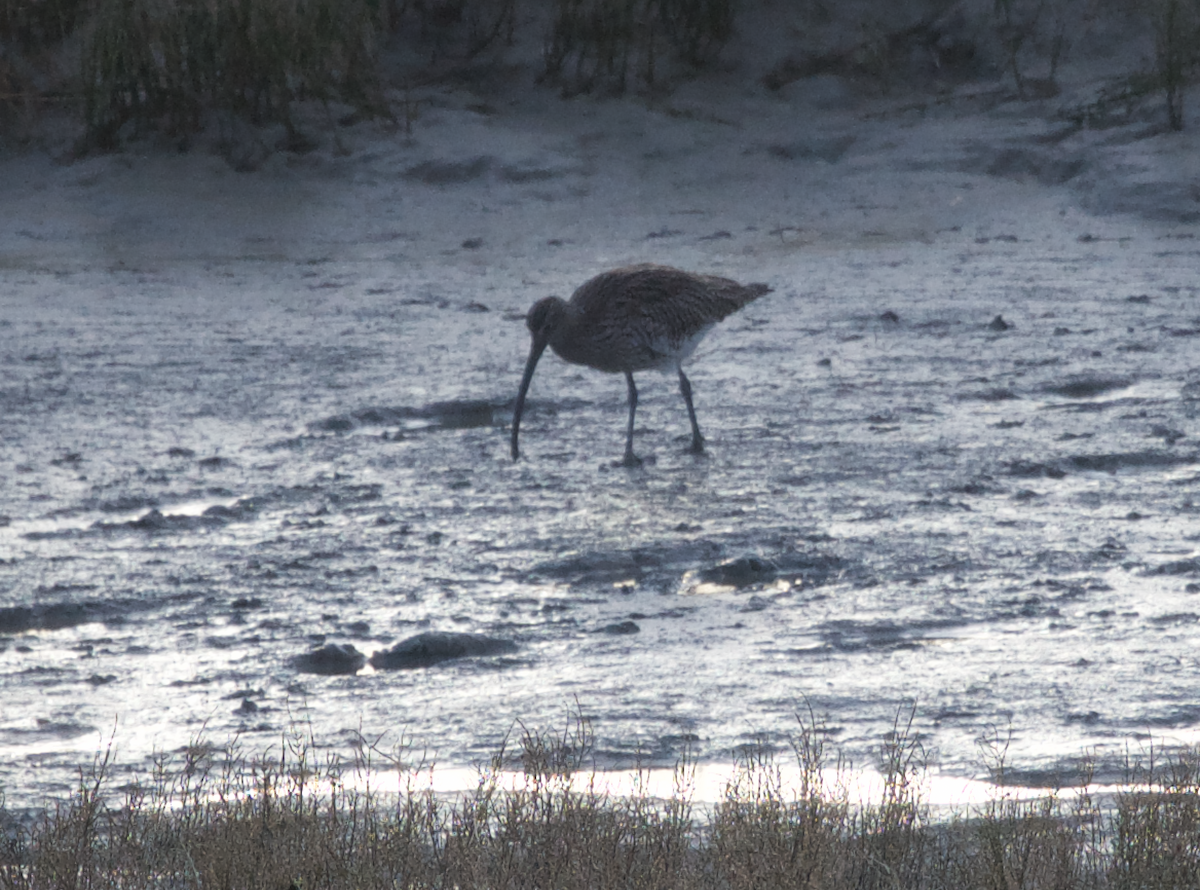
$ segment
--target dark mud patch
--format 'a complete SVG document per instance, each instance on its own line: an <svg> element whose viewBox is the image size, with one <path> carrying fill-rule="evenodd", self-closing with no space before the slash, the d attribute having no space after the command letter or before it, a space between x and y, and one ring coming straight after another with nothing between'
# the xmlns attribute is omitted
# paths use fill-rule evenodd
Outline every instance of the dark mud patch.
<svg viewBox="0 0 1200 890"><path fill-rule="evenodd" d="M516 652L518 648L514 641L477 634L433 631L422 633L404 640L389 649L375 652L370 659L371 666L380 670L417 669L456 659L509 654Z"/></svg>
<svg viewBox="0 0 1200 890"><path fill-rule="evenodd" d="M82 506L86 509L93 508L102 512L113 513L130 513L140 510L156 509L161 507L161 503L156 497L150 496L128 495L121 495L114 498L102 500L92 503L85 501Z"/></svg>
<svg viewBox="0 0 1200 890"><path fill-rule="evenodd" d="M540 563L531 570L536 576L577 586L609 586L623 581L660 587L664 590L687 593L704 592L708 589L740 589L765 585L780 580L816 586L846 575L851 566L839 557L823 553L786 552L772 556L747 555L713 562L724 548L716 542L706 539L675 544L618 551L581 553L561 559ZM695 568L698 563L711 563L706 568Z"/></svg>
<svg viewBox="0 0 1200 890"><path fill-rule="evenodd" d="M1120 722L1136 731L1148 728L1161 729L1180 729L1200 725L1200 705L1184 705L1177 707L1168 708L1159 712L1139 715L1136 719L1124 720Z"/></svg>
<svg viewBox="0 0 1200 890"><path fill-rule="evenodd" d="M536 564L529 573L542 579L561 582L574 586L605 586L624 581L643 583L654 581L671 582L697 563L711 560L720 554L720 545L708 539L671 545L650 546L625 550L584 552Z"/></svg>
<svg viewBox="0 0 1200 890"><path fill-rule="evenodd" d="M1200 463L1200 452L1181 453L1158 450L1145 451L1079 454L1047 462L1024 459L1013 460L1003 465L1009 476L1025 479L1062 479L1072 472L1096 472L1114 474L1124 471L1160 470Z"/></svg>
<svg viewBox="0 0 1200 890"><path fill-rule="evenodd" d="M127 611L116 601L98 602L65 602L27 606L13 606L0 608L0 634L19 634L31 631L64 629L91 623L122 621Z"/></svg>
<svg viewBox="0 0 1200 890"><path fill-rule="evenodd" d="M251 521L255 516L257 509L254 503L244 498L231 506L212 505L198 515L164 513L156 507L136 519L117 523L101 521L96 522L86 528L74 528L26 533L22 536L30 541L85 538L111 534L134 533L169 533L188 532L221 527L233 522Z"/></svg>
<svg viewBox="0 0 1200 890"><path fill-rule="evenodd" d="M688 572L684 577L682 592L697 593L723 589L740 589L764 586L777 581L783 581L810 586L819 586L845 575L848 564L840 557L819 553L786 553L773 557L745 556L723 561L711 567Z"/></svg>
<svg viewBox="0 0 1200 890"><path fill-rule="evenodd" d="M1108 454L1094 454L1076 455L1066 459L1065 466L1075 470L1082 471L1113 473L1123 470L1163 469L1200 462L1200 453L1181 454L1161 451L1140 451Z"/></svg>
<svg viewBox="0 0 1200 890"><path fill-rule="evenodd" d="M1071 376L1062 381L1044 387L1044 392L1072 399L1088 399L1131 386L1134 382L1131 378L1118 376L1085 374Z"/></svg>
<svg viewBox="0 0 1200 890"><path fill-rule="evenodd" d="M408 168L403 175L407 179L430 185L456 185L470 182L483 176L493 167L494 159L488 156L480 156L466 160L458 161L432 160L419 163Z"/></svg>
<svg viewBox="0 0 1200 890"><path fill-rule="evenodd" d="M990 403L1015 400L1019 398L1018 394L1011 389L1004 387L996 387L992 388L963 393L956 396L959 401L980 401Z"/></svg>
<svg viewBox="0 0 1200 890"><path fill-rule="evenodd" d="M932 620L905 624L887 620L861 622L850 619L840 619L825 623L817 629L822 642L819 646L787 650L788 655L801 657L826 655L832 653L886 652L918 649L925 645L933 631L961 627L968 623L965 619Z"/></svg>
<svg viewBox="0 0 1200 890"><path fill-rule="evenodd" d="M739 588L769 583L778 577L778 570L773 562L753 556L747 556L726 561L695 573L696 580L700 583Z"/></svg>
<svg viewBox="0 0 1200 890"><path fill-rule="evenodd" d="M863 622L852 620L838 620L830 622L819 629L825 649L846 653L868 651L896 651L920 648L926 643L932 632L962 627L968 623L965 619L947 619L943 620L929 620L904 624L886 620Z"/></svg>
<svg viewBox="0 0 1200 890"><path fill-rule="evenodd" d="M71 721L55 720L44 718L38 718L33 727L8 727L0 730L0 744L26 744L36 741L50 739L67 740L98 732L96 727Z"/></svg>
<svg viewBox="0 0 1200 890"><path fill-rule="evenodd" d="M1018 478L1028 479L1033 478L1039 478L1060 479L1066 477L1066 471L1054 464L1022 459L1018 459L1003 465L1008 475Z"/></svg>
<svg viewBox="0 0 1200 890"><path fill-rule="evenodd" d="M784 161L807 160L818 160L833 164L841 160L856 140L853 134L827 138L813 138L770 144L765 147L765 152L770 156Z"/></svg>
<svg viewBox="0 0 1200 890"><path fill-rule="evenodd" d="M600 629L600 632L611 635L630 635L640 633L641 628L634 620L626 620L619 622L609 624Z"/></svg>
<svg viewBox="0 0 1200 890"><path fill-rule="evenodd" d="M422 407L373 407L346 414L335 415L310 424L309 428L315 432L344 433L366 426L394 426L406 431L426 429L463 429L492 426L507 419L497 420L497 415L505 415L511 408L505 403L469 399L437 402Z"/></svg>
<svg viewBox="0 0 1200 890"><path fill-rule="evenodd" d="M1200 557L1188 559L1175 560L1147 569L1146 574L1160 576L1183 576L1200 575Z"/></svg>
<svg viewBox="0 0 1200 890"><path fill-rule="evenodd" d="M980 149L975 157L963 162L961 169L965 172L982 172L993 177L1023 181L1033 180L1044 185L1058 186L1072 180L1086 169L1086 161L1081 157L1066 157L1054 152L1037 150L1026 147L1008 147L997 149L988 147Z"/></svg>
<svg viewBox="0 0 1200 890"><path fill-rule="evenodd" d="M323 675L349 675L357 673L367 662L366 656L350 644L327 644L317 649L294 657L291 661L292 666L299 672Z"/></svg>
<svg viewBox="0 0 1200 890"><path fill-rule="evenodd" d="M979 496L1004 493L1005 489L1001 486L996 484L990 477L985 477L947 488L948 493L975 496Z"/></svg>

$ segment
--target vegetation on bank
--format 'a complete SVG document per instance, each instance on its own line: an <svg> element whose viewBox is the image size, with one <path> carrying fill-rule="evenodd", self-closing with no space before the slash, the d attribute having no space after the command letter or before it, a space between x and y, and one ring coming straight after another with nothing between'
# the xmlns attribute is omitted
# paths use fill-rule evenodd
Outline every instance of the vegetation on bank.
<svg viewBox="0 0 1200 890"><path fill-rule="evenodd" d="M553 888L557 890L836 888L995 890L1099 888L1182 888L1200 885L1200 757L1194 749L1132 771L1130 777L1142 790L1123 793L1103 807L1086 793L1021 800L1002 794L979 809L935 821L922 797L924 753L903 713L880 745L883 792L869 804L856 802L842 780L822 727L808 715L792 742L799 779L786 786L777 762L762 748L745 753L718 804L700 814L690 795L692 768L686 758L676 770L676 792L668 799L603 796L588 781L592 738L588 722L576 715L561 734L521 731L516 753L499 752L472 792L447 800L422 785L419 770L399 769L399 793L371 785L398 763L364 740L347 763L331 758L318 762L315 744L301 735L285 738L281 754L251 759L235 745L221 750L196 742L175 758L163 758L149 780L112 789L107 754L82 776L74 798L23 824L0 813L0 889L55 888L323 888ZM503 787L497 776L516 764L525 782ZM1003 770L1003 753L993 748L995 769Z"/></svg>
<svg viewBox="0 0 1200 890"><path fill-rule="evenodd" d="M499 59L521 37L542 47L536 81L557 86L563 93L644 91L715 62L741 22L757 11L756 28L784 13L798 46L763 77L769 87L825 70L874 79L884 86L914 77L914 64L950 74L981 71L980 58L990 54L992 74L1006 72L1020 96L1052 86L1061 62L1099 14L1132 16L1154 40L1154 68L1117 79L1098 101L1079 112L1083 123L1152 94L1163 94L1171 127L1183 128L1183 92L1200 62L1200 0L1151 0L1130 5L1128 0L921 0L899 5L863 3L844 8L817 1L774 13L759 0L0 0L0 133L29 133L29 123L49 104L77 113L82 131L77 150L104 149L151 130L182 140L216 122L283 125L282 149L302 150L307 143L294 111L299 102L325 109L323 127L368 117L394 117L397 105L411 124L410 88L442 79L461 77ZM851 45L818 46L822 27Z"/></svg>

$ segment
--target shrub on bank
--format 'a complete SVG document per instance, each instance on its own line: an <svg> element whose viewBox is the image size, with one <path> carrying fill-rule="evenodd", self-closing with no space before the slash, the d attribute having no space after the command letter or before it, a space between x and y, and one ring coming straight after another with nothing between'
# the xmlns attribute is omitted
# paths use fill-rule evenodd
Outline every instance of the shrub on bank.
<svg viewBox="0 0 1200 890"><path fill-rule="evenodd" d="M592 738L588 722L578 717L560 734L522 731L514 757L502 750L480 774L477 788L452 800L436 795L420 779L421 773L363 741L349 760L318 760L313 740L289 735L276 756L253 758L198 742L158 767L148 781L111 789L107 754L84 774L74 797L24 826L0 832L0 889L52 888L368 888L677 888L681 890L925 888L972 890L1195 887L1200 881L1200 760L1193 750L1132 771L1140 786L1103 807L1087 795L1020 800L1003 794L978 810L936 821L922 799L923 753L908 721L900 719L881 745L882 794L873 802L854 801L827 757L823 729L809 716L792 743L799 768L796 787L787 787L775 759L760 747L745 754L719 802L705 814L695 813L690 790L693 765L685 758L676 770L676 791L669 799L602 796L588 777ZM383 792L379 767L398 768L399 789ZM502 785L500 770L517 764L524 781Z"/></svg>
<svg viewBox="0 0 1200 890"><path fill-rule="evenodd" d="M479 77L490 49L495 57L521 39L542 49L536 79L559 87L563 94L657 90L714 62L742 24L789 34L762 80L772 90L809 74L832 73L876 83L882 89L945 77L1004 76L1024 98L1054 94L1060 63L1086 41L1090 28L1105 17L1134 25L1129 39L1146 38L1155 61L1144 71L1116 72L1104 92L1076 115L1081 124L1103 123L1117 110L1150 95L1165 96L1168 123L1183 127L1183 95L1200 65L1200 0L1156 0L1131 8L1121 0L964 0L960 4L921 0L900 4L801 5L767 8L755 0L0 0L0 137L52 102L78 108L84 132L79 149L106 148L149 130L185 137L218 122L282 125L282 149L306 146L297 111L302 102L313 101L324 124L390 114L387 89L403 90L405 118L411 126L410 88L461 75Z"/></svg>
<svg viewBox="0 0 1200 890"><path fill-rule="evenodd" d="M375 60L378 12L368 0L103 0L92 17L82 51L81 78L84 118L90 143L105 149L112 146L121 127L129 123L141 128L158 125L171 135L199 131L207 109L226 111L255 123L280 121L292 140L298 136L291 109L296 100L342 101L368 112L382 110Z"/></svg>

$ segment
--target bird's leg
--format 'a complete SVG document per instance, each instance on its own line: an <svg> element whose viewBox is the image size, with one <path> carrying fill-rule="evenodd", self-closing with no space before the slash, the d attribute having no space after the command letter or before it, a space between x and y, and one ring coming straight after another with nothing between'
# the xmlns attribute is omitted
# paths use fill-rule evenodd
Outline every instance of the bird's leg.
<svg viewBox="0 0 1200 890"><path fill-rule="evenodd" d="M700 454L704 452L703 439L699 429L693 404L691 386L681 367L678 368L681 392L685 401L692 430L692 443L690 451L695 454Z"/></svg>
<svg viewBox="0 0 1200 890"><path fill-rule="evenodd" d="M641 466L642 461L634 455L632 445L635 413L638 397L632 373L627 371L625 374L627 382L628 392L629 413L625 454L623 462L624 466L629 467Z"/></svg>

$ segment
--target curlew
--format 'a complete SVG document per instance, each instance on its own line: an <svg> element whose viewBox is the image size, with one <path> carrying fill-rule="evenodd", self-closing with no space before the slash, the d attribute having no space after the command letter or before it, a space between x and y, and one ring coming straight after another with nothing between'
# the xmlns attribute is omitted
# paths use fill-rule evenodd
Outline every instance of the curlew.
<svg viewBox="0 0 1200 890"><path fill-rule="evenodd" d="M729 279L687 272L664 266L645 264L610 270L587 281L576 290L568 302L553 296L535 302L525 320L533 340L515 405L512 424L511 451L514 461L519 457L518 432L526 395L537 363L548 345L563 360L610 373L624 373L627 382L629 411L624 464L633 467L640 463L632 448L637 392L632 373L647 370L676 371L692 428L692 453L703 453L703 439L697 423L690 383L681 366L705 334L719 321L772 289L761 283L743 285Z"/></svg>

